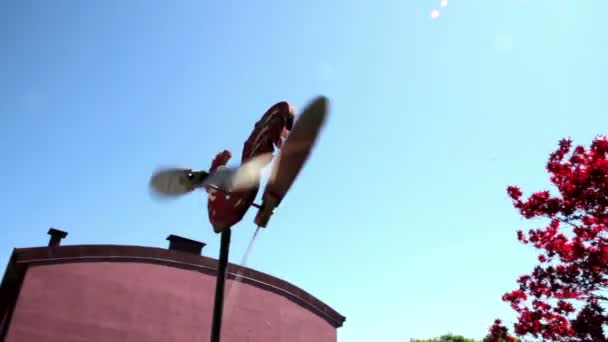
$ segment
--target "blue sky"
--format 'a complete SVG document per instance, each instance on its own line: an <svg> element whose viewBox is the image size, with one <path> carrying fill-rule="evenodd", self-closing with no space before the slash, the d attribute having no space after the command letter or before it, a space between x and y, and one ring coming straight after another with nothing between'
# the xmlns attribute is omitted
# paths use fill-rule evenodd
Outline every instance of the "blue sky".
<svg viewBox="0 0 608 342"><path fill-rule="evenodd" d="M499 299L534 262L533 252L515 241L516 229L530 227L512 208L504 190L508 184L520 184L526 193L548 186L544 162L561 137L572 136L576 143L588 144L596 134L605 133L607 105L602 99L606 77L605 15L608 5L605 1L451 1L436 21L429 17L440 1L251 1L42 1L12 0L0 2L0 150L2 154L0 206L0 263L5 265L13 247L38 246L47 243L46 229L52 226L69 231L69 244L125 244L166 247L165 237L172 233L207 242L203 253L216 258L220 241L207 223L204 193L165 203L155 202L149 195L146 181L159 164L206 168L215 153L225 148L240 156L242 143L267 106L284 99L300 108L317 93L332 99L332 114L315 153L268 229L261 232L247 266L284 278L324 300L348 318L339 332L339 341L404 341L412 337L429 337L451 332L481 338L495 317L513 318L510 308ZM239 263L253 230L253 209L234 231L231 260Z"/></svg>

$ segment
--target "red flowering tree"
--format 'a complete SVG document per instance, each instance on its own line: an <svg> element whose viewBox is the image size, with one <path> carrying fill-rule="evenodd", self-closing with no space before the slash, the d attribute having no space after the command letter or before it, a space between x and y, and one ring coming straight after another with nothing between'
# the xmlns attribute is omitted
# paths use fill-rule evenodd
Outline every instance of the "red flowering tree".
<svg viewBox="0 0 608 342"><path fill-rule="evenodd" d="M536 192L524 200L521 189L511 185L507 190L516 208L525 219L545 218L547 223L544 228L532 229L527 233L518 230L517 237L522 243L531 245L539 250L538 264L531 273L523 275L517 280L519 288L504 295L503 299L519 314L513 330L517 336L532 336L545 341L588 341L599 342L608 341L603 329L608 323L608 317L603 306L608 302L605 292L608 288L608 136L596 137L588 149L582 146L573 147L570 138L560 141L558 149L550 155L547 167L558 193L554 196L547 191ZM489 331L497 342L510 336L498 320Z"/></svg>
<svg viewBox="0 0 608 342"><path fill-rule="evenodd" d="M503 326L501 319L496 319L494 323L489 330L489 335L482 340L482 342L518 342L519 339L510 335L507 328Z"/></svg>

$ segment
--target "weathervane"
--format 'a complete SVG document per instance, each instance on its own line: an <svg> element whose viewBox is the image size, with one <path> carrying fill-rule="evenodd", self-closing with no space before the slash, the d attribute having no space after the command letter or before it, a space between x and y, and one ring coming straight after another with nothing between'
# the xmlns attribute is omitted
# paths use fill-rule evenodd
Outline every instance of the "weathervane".
<svg viewBox="0 0 608 342"><path fill-rule="evenodd" d="M154 173L150 181L151 189L159 195L166 197L177 197L201 188L208 192L208 216L215 232L221 234L221 241L217 275L211 337L211 342L219 342L221 329L226 273L231 235L231 228L241 220L250 207L256 207L258 211L254 221L258 228L267 226L272 215L285 196L306 162L318 137L328 112L328 98L320 96L312 101L295 120L295 109L286 102L280 102L270 107L256 124L251 134L244 144L240 167L226 167L227 163L231 157L231 153L225 150L217 154L211 164L209 171L196 171L180 168L165 168ZM280 149L262 196L261 204L254 203L260 187L261 170L272 162L275 147Z"/></svg>

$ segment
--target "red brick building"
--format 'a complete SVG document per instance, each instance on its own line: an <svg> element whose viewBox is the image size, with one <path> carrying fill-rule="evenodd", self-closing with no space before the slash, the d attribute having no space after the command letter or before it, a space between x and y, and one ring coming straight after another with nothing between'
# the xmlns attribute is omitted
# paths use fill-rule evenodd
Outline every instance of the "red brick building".
<svg viewBox="0 0 608 342"><path fill-rule="evenodd" d="M60 246L59 241L68 234L51 228L51 240L48 247L22 248L14 249L0 288L0 342L29 342L38 341L61 342L164 342L209 341L217 260L200 255L205 244L171 235L169 249L134 246L100 245L72 245ZM272 342L277 341L300 342L336 342L336 328L343 326L345 318L326 304L288 282L254 270L229 264L222 335L222 342Z"/></svg>

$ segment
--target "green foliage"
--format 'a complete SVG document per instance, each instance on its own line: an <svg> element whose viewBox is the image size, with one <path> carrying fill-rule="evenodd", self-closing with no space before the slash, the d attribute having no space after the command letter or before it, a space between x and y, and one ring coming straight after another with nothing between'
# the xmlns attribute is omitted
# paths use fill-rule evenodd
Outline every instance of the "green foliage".
<svg viewBox="0 0 608 342"><path fill-rule="evenodd" d="M488 336L484 338L481 342L495 342L489 334ZM510 341L504 338L499 341L501 342L508 342ZM515 338L515 342L520 342L520 339L516 337Z"/></svg>
<svg viewBox="0 0 608 342"><path fill-rule="evenodd" d="M478 342L478 341L472 338L467 338L460 335L447 334L442 336L434 338L428 339L410 339L410 342ZM486 336L483 340L479 341L480 342L493 342L490 336ZM505 340L499 342L507 342L506 338ZM518 342L521 340L517 339L515 340Z"/></svg>
<svg viewBox="0 0 608 342"><path fill-rule="evenodd" d="M474 339L470 338L465 338L464 336L458 335L447 334L442 336L434 338L428 339L410 339L410 342L478 342Z"/></svg>

